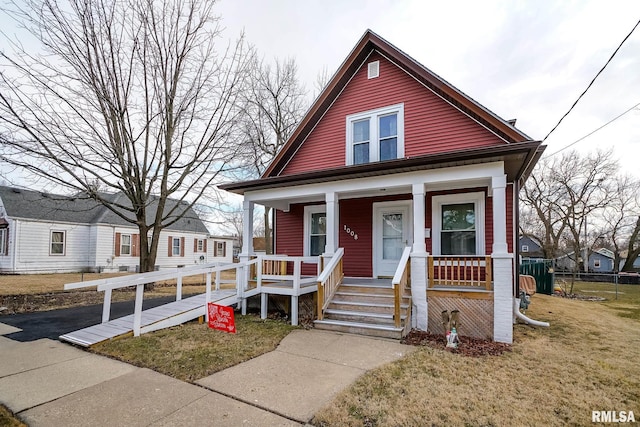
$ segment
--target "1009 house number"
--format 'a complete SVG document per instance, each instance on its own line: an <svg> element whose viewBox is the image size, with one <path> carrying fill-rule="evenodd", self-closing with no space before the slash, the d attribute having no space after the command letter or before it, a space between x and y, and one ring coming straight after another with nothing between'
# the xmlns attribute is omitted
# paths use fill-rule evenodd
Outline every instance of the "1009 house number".
<svg viewBox="0 0 640 427"><path fill-rule="evenodd" d="M358 234L348 226L344 225L343 228L346 233L352 237L353 237L354 240L358 240Z"/></svg>

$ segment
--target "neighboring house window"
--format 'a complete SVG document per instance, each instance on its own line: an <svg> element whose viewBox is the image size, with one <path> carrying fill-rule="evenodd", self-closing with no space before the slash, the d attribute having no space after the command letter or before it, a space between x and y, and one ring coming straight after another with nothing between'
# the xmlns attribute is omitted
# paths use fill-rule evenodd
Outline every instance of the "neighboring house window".
<svg viewBox="0 0 640 427"><path fill-rule="evenodd" d="M50 242L50 255L65 255L65 251L66 231L51 231Z"/></svg>
<svg viewBox="0 0 640 427"><path fill-rule="evenodd" d="M120 233L118 231L115 235L115 256L132 256L136 257L140 256L139 245L140 247L140 241L139 234Z"/></svg>
<svg viewBox="0 0 640 427"><path fill-rule="evenodd" d="M530 252L529 251L529 246L527 245L522 245L521 250L521 252L526 253Z"/></svg>
<svg viewBox="0 0 640 427"><path fill-rule="evenodd" d="M207 250L207 243L206 239L196 239L198 238L194 239L194 252L206 252Z"/></svg>
<svg viewBox="0 0 640 427"><path fill-rule="evenodd" d="M306 206L304 212L304 256L317 256L324 253L326 241L326 209L325 205L316 205L312 206Z"/></svg>
<svg viewBox="0 0 640 427"><path fill-rule="evenodd" d="M215 242L214 251L214 256L217 257L225 257L226 255L226 246L225 242L221 241L217 241Z"/></svg>
<svg viewBox="0 0 640 427"><path fill-rule="evenodd" d="M3 228L1 229L0 230L0 256L4 255L8 255L8 230L7 228Z"/></svg>
<svg viewBox="0 0 640 427"><path fill-rule="evenodd" d="M347 116L347 152L346 159L347 165L365 164L365 163L395 159L404 157L404 104L399 104L391 106Z"/></svg>
<svg viewBox="0 0 640 427"><path fill-rule="evenodd" d="M184 257L184 243L185 237L178 237L168 236L168 257Z"/></svg>
<svg viewBox="0 0 640 427"><path fill-rule="evenodd" d="M600 259L595 259L594 262L594 268L599 269L600 269L601 266Z"/></svg>
<svg viewBox="0 0 640 427"><path fill-rule="evenodd" d="M476 192L432 197L433 212L432 217L433 227L432 250L435 255L481 255L485 253L484 242L484 192Z"/></svg>
<svg viewBox="0 0 640 427"><path fill-rule="evenodd" d="M121 236L120 251L120 255L131 255L131 235L127 234L122 234Z"/></svg>

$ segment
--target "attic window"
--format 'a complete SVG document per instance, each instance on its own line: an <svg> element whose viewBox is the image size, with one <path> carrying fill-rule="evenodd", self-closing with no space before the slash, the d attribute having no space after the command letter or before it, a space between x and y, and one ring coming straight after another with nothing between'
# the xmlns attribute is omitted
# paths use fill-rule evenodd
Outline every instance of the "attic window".
<svg viewBox="0 0 640 427"><path fill-rule="evenodd" d="M376 78L379 77L379 61L373 61L375 62L370 62L368 65L368 79Z"/></svg>

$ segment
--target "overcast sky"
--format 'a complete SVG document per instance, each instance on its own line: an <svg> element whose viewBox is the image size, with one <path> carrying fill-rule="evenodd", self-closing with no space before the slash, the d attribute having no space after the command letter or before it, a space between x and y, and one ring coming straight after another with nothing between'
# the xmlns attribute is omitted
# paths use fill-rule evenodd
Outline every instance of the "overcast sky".
<svg viewBox="0 0 640 427"><path fill-rule="evenodd" d="M457 1L453 2L380 0L373 1L221 0L218 6L227 37L236 37L243 29L248 41L257 47L265 59L293 57L298 61L301 78L311 93L317 75L325 65L332 75L368 27L504 119L518 118L517 126L533 139L542 140L581 93L640 18L640 1L545 1ZM547 153L551 154L574 142L640 102L640 27L628 40L590 90L563 123L547 140ZM588 151L613 146L625 170L640 176L637 164L640 160L640 106L573 147Z"/></svg>
<svg viewBox="0 0 640 427"><path fill-rule="evenodd" d="M294 57L297 61L301 77L311 96L316 78L323 67L333 74L366 30L371 29L504 119L517 119L517 126L535 140L542 140L581 93L640 18L640 0L564 1L533 0L527 1L462 1L448 2L396 0L220 0L216 7L224 28L224 37L235 40L244 29L246 39L267 59ZM547 141L547 155L554 153L593 131L640 102L640 28L635 31L584 98ZM613 146L624 170L640 177L640 106L573 146L585 152ZM0 18L0 23L5 31L11 24Z"/></svg>

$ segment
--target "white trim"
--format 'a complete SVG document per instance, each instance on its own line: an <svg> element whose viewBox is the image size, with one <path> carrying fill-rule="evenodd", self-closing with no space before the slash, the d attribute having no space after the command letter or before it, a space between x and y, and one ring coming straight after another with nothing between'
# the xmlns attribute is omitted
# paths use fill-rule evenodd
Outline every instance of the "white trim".
<svg viewBox="0 0 640 427"><path fill-rule="evenodd" d="M393 114L397 114L397 149L396 158L400 159L404 157L404 103L401 103L372 110L351 114L346 117L346 165L353 165L353 123L365 120L369 120L369 163L379 161L380 157L379 148L379 142L378 119L384 116Z"/></svg>
<svg viewBox="0 0 640 427"><path fill-rule="evenodd" d="M50 230L49 251L49 255L52 256L65 256L66 254L66 230L60 230L52 229ZM52 239L53 233L62 233L62 253L53 253L52 248L53 243L54 243ZM55 242L58 243L60 242Z"/></svg>
<svg viewBox="0 0 640 427"><path fill-rule="evenodd" d="M120 233L120 251L119 249L120 256L132 256L133 243L132 234L126 233ZM130 237L129 238L129 243L127 246L129 247L129 251L128 253L124 253L122 249L123 249L124 244L123 243L123 237L125 237L126 236Z"/></svg>
<svg viewBox="0 0 640 427"><path fill-rule="evenodd" d="M368 79L371 79L379 77L380 71L380 62L381 61L378 60L368 63L367 72Z"/></svg>
<svg viewBox="0 0 640 427"><path fill-rule="evenodd" d="M476 255L485 255L485 192L471 192L448 195L432 196L432 253L435 255L441 255L441 242L440 235L442 226L441 221L441 211L442 205L448 204L465 203L474 203L475 209L476 233Z"/></svg>
<svg viewBox="0 0 640 427"><path fill-rule="evenodd" d="M524 253L529 253L529 246L527 245L522 245L521 248L521 252Z"/></svg>
<svg viewBox="0 0 640 427"><path fill-rule="evenodd" d="M334 192L339 194L340 199L348 198L348 193L367 191L371 190L375 192L381 189L388 189L384 194L394 194L390 192L396 188L402 188L405 193L410 194L412 184L424 184L431 189L433 184L448 183L454 188L468 188L489 186L493 175L504 174L504 168L503 161L454 167L366 177L310 184L246 191L244 197L246 204L250 201L256 203L282 201L287 204L292 203L298 203L297 199L309 201L324 201L326 192ZM438 189L447 189L443 187ZM378 191L377 195L381 195Z"/></svg>
<svg viewBox="0 0 640 427"><path fill-rule="evenodd" d="M303 227L303 256L309 256L310 250L310 232L311 214L316 213L326 213L326 204L321 204L319 205L312 205L304 207L304 213L303 217L304 222ZM328 233L331 231L327 229L326 232Z"/></svg>
<svg viewBox="0 0 640 427"><path fill-rule="evenodd" d="M397 209L402 209L406 216L403 220L403 236L406 241L405 246L409 246L413 245L413 227L412 204L412 200L399 200L397 201L374 202L372 206L372 233L371 252L373 271L372 269L373 277L379 277L381 272L378 267L378 263L381 258L381 247L377 244L382 236L382 230L379 224L376 220L381 213ZM388 274L381 274L387 277Z"/></svg>

